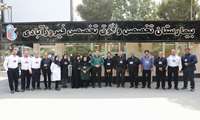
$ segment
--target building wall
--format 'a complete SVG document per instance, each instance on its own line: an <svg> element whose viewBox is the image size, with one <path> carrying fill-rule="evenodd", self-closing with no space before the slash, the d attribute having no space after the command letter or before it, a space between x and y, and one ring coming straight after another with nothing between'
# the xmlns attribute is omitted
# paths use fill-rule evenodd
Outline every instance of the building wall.
<svg viewBox="0 0 200 120"><path fill-rule="evenodd" d="M152 43L126 43L125 48L126 48L126 52L127 56L129 56L133 53L138 57L140 58L143 54L144 50L148 49L148 50L156 52L157 52L159 51L154 51L154 47ZM34 44L33 47L33 51L39 52L41 48L45 48L44 47L48 48L52 48L54 51L56 55L62 56L64 53L65 46L64 43L56 43L56 44L51 46L51 47L47 45L43 46L42 46L39 44ZM195 72L200 73L200 52L199 53L200 49L200 44L191 44L192 52L192 53L196 54L199 61L199 63L195 66L197 66L197 71ZM185 45L181 45L180 43L179 47L180 45L184 50ZM165 47L167 47L166 45ZM178 49L177 51L179 51ZM105 52L104 54L106 54Z"/></svg>

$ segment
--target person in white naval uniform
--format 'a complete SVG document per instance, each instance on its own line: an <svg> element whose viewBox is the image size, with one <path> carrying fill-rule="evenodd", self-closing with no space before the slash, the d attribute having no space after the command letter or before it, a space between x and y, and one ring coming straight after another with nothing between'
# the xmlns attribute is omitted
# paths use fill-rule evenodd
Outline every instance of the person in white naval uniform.
<svg viewBox="0 0 200 120"><path fill-rule="evenodd" d="M17 56L17 50L15 47L12 51L12 54L11 55L6 57L3 65L5 70L7 71L7 73L9 85L10 90L12 94L15 92L19 92L18 89L18 78L19 74L18 76L19 72L18 74L18 68L20 60L20 58L21 57Z"/></svg>
<svg viewBox="0 0 200 120"><path fill-rule="evenodd" d="M28 50L25 50L24 53L23 58L22 56L20 60L21 66L21 89L23 93L25 90L26 88L26 90L30 90L30 80L32 72L31 67L31 57L30 59Z"/></svg>
<svg viewBox="0 0 200 120"><path fill-rule="evenodd" d="M42 59L40 57L38 52L36 52L35 55L31 60L32 75L32 90L35 90L36 86L37 83L37 89L41 89L40 86L40 82L41 68L40 70L41 66L41 61Z"/></svg>
<svg viewBox="0 0 200 120"><path fill-rule="evenodd" d="M176 54L176 50L174 49L171 50L171 55L167 58L168 74L168 89L171 89L172 85L171 83L173 78L174 82L174 89L179 90L178 85L178 80L179 72L181 71L182 67L181 57L177 55Z"/></svg>

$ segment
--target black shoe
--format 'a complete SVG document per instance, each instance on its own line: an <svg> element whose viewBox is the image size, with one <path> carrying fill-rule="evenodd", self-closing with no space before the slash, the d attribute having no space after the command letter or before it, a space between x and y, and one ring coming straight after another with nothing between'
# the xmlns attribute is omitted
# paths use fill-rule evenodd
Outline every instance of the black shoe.
<svg viewBox="0 0 200 120"><path fill-rule="evenodd" d="M164 90L165 90L165 87L161 88Z"/></svg>
<svg viewBox="0 0 200 120"><path fill-rule="evenodd" d="M142 86L142 88L145 88L145 86Z"/></svg>
<svg viewBox="0 0 200 120"><path fill-rule="evenodd" d="M47 90L49 88L45 87L44 90Z"/></svg>
<svg viewBox="0 0 200 120"><path fill-rule="evenodd" d="M15 92L21 92L19 90L15 90Z"/></svg>
<svg viewBox="0 0 200 120"><path fill-rule="evenodd" d="M193 92L196 90L193 88L191 88L190 91Z"/></svg>
<svg viewBox="0 0 200 120"><path fill-rule="evenodd" d="M66 88L67 88L67 85L64 85L61 87Z"/></svg>
<svg viewBox="0 0 200 120"><path fill-rule="evenodd" d="M132 85L128 88L133 88L135 86Z"/></svg>
<svg viewBox="0 0 200 120"><path fill-rule="evenodd" d="M117 85L117 88L121 87L119 86L121 85Z"/></svg>
<svg viewBox="0 0 200 120"><path fill-rule="evenodd" d="M31 88L27 88L25 89L29 91L30 89Z"/></svg>
<svg viewBox="0 0 200 120"><path fill-rule="evenodd" d="M149 89L151 89L151 86L148 86Z"/></svg>
<svg viewBox="0 0 200 120"><path fill-rule="evenodd" d="M157 89L159 89L159 87L154 88Z"/></svg>
<svg viewBox="0 0 200 120"><path fill-rule="evenodd" d="M178 90L180 89L176 87L173 89Z"/></svg>
<svg viewBox="0 0 200 120"><path fill-rule="evenodd" d="M25 89L23 89L19 92L25 92Z"/></svg>
<svg viewBox="0 0 200 120"><path fill-rule="evenodd" d="M135 88L138 88L138 86L135 86Z"/></svg>
<svg viewBox="0 0 200 120"><path fill-rule="evenodd" d="M36 88L32 88L31 91L34 91L35 89Z"/></svg>
<svg viewBox="0 0 200 120"><path fill-rule="evenodd" d="M60 91L62 89L58 88L55 88L56 91Z"/></svg>
<svg viewBox="0 0 200 120"><path fill-rule="evenodd" d="M10 93L13 94L16 92L13 90L11 90Z"/></svg>
<svg viewBox="0 0 200 120"><path fill-rule="evenodd" d="M41 90L41 88L39 87L36 88L39 90Z"/></svg>
<svg viewBox="0 0 200 120"><path fill-rule="evenodd" d="M50 90L51 90L51 87L47 88Z"/></svg>
<svg viewBox="0 0 200 120"><path fill-rule="evenodd" d="M168 89L171 89L171 87L168 87Z"/></svg>
<svg viewBox="0 0 200 120"><path fill-rule="evenodd" d="M183 87L182 90L188 89L187 88L187 87Z"/></svg>

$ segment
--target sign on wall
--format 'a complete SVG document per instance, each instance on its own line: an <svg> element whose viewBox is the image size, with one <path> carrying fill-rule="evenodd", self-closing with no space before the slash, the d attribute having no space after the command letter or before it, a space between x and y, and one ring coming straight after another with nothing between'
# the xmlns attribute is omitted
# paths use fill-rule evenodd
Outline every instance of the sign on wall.
<svg viewBox="0 0 200 120"><path fill-rule="evenodd" d="M182 21L120 21L118 22L113 21L109 22L60 22L38 23L22 23L4 24L4 28L6 29L8 25L13 25L16 31L14 31L17 35L16 42L38 42L42 43L51 42L116 42L173 42L196 42L200 41L200 21L188 21L190 22Z"/></svg>

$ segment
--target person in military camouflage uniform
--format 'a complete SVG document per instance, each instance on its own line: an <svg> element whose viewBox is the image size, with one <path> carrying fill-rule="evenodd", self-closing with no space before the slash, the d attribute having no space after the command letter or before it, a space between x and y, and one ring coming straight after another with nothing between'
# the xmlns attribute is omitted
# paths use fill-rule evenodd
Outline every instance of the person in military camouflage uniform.
<svg viewBox="0 0 200 120"><path fill-rule="evenodd" d="M99 82L98 83L99 88L101 88L101 73L102 69L101 68L104 63L104 61L102 57L100 56L99 51L96 51L95 55L93 56L91 60L92 70L92 80L93 78L92 83L93 89L95 86L95 82Z"/></svg>

